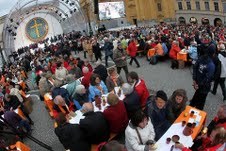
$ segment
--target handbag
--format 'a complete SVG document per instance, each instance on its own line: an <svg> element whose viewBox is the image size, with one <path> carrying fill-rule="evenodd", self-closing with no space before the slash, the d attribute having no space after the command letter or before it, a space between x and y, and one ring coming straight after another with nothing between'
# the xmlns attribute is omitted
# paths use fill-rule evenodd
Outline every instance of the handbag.
<svg viewBox="0 0 226 151"><path fill-rule="evenodd" d="M138 136L138 140L139 139L141 145L143 145L143 143L139 132L137 128L135 128L136 132Z"/></svg>

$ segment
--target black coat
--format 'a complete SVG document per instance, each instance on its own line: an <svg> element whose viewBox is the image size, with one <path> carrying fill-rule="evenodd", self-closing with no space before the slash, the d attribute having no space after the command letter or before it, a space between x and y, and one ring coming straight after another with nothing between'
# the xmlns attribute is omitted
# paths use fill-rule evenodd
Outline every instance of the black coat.
<svg viewBox="0 0 226 151"><path fill-rule="evenodd" d="M141 109L140 103L139 99L140 101L140 98L138 94L137 95L136 91L133 91L131 94L127 95L126 96L123 101L125 105L129 119L131 117L133 113L134 113L138 110Z"/></svg>
<svg viewBox="0 0 226 151"><path fill-rule="evenodd" d="M106 67L103 65L101 64L97 66L93 72L99 75L100 75L101 80L105 82L108 75Z"/></svg>
<svg viewBox="0 0 226 151"><path fill-rule="evenodd" d="M110 133L109 126L102 112L89 112L84 114L85 118L80 120L80 126L83 131L84 129L84 131L86 135L86 139L89 143L94 144L98 144L102 142L107 141L109 139Z"/></svg>
<svg viewBox="0 0 226 151"><path fill-rule="evenodd" d="M85 135L83 131L80 128L78 124L71 124L67 123L61 126L57 126L59 127L55 128L55 133L58 137L60 141L63 145L65 149L70 149L70 151L79 151L77 150L84 151L90 151L91 145L87 142L85 140Z"/></svg>

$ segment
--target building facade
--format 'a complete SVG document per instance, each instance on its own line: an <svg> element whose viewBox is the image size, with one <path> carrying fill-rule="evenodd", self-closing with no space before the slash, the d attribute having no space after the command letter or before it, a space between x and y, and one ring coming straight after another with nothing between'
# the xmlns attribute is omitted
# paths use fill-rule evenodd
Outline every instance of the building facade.
<svg viewBox="0 0 226 151"><path fill-rule="evenodd" d="M175 9L176 19L177 23L189 23L208 24L208 23L211 25L221 25L225 23L225 13L226 5L224 1L222 0L176 0L175 3Z"/></svg>

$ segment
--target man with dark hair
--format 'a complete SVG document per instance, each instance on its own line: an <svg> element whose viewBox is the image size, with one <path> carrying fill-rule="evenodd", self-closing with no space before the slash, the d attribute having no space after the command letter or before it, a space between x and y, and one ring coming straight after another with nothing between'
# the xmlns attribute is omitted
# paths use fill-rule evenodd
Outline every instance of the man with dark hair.
<svg viewBox="0 0 226 151"><path fill-rule="evenodd" d="M57 126L55 129L55 133L58 137L60 141L63 145L65 149L68 149L72 151L77 150L86 151L90 151L90 145L89 143L85 141L85 134L80 128L78 124L72 124L68 123L68 122L64 114L60 112L56 118Z"/></svg>
<svg viewBox="0 0 226 151"><path fill-rule="evenodd" d="M133 71L129 73L128 74L127 79L129 84L130 83L132 85L139 96L140 97L140 101L141 107L145 107L146 102L148 98L150 95L145 83L144 80L140 79L137 73Z"/></svg>

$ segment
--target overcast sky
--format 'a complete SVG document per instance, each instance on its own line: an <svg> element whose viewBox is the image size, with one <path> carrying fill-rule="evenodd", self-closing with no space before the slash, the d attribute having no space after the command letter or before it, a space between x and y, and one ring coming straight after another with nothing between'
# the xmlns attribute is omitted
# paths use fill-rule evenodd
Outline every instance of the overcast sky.
<svg viewBox="0 0 226 151"><path fill-rule="evenodd" d="M6 15L8 12L9 14L9 12L12 8L17 2L19 0L0 0L0 16Z"/></svg>

